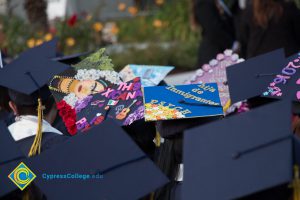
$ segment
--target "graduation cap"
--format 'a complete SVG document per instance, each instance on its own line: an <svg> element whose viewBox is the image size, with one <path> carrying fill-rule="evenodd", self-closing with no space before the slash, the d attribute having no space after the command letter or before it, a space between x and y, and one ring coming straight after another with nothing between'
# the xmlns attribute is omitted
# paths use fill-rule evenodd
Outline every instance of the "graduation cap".
<svg viewBox="0 0 300 200"><path fill-rule="evenodd" d="M36 174L35 184L40 188L49 200L56 199L137 199L153 191L157 188L167 183L167 179L164 175L140 149L136 145L120 127L110 121L106 121L101 125L89 130L88 134L80 134L71 138L63 144L57 146L44 152L38 156L30 158L25 164ZM74 178L49 178L54 174L59 176L69 174ZM83 176L91 176L83 180ZM46 175L49 175L48 180Z"/></svg>
<svg viewBox="0 0 300 200"><path fill-rule="evenodd" d="M283 49L279 49L250 59L238 64L226 68L227 76L231 101L233 103L253 97L260 96L266 89L266 88L276 74L276 73L280 71L284 65L286 60L285 58Z"/></svg>
<svg viewBox="0 0 300 200"><path fill-rule="evenodd" d="M42 110L42 101L48 98L51 94L45 86L48 82L53 76L62 72L69 68L69 66L64 64L51 61L46 58L40 57L33 57L29 52L28 54L24 54L9 64L4 68L0 70L0 85L5 87L9 89L9 95L12 101L14 101L17 105L22 106L33 106L38 105L38 116L39 126L35 141L33 146L39 149L35 142L37 141L41 142L40 136L41 138ZM35 151L30 151L31 155Z"/></svg>
<svg viewBox="0 0 300 200"><path fill-rule="evenodd" d="M25 156L18 147L14 140L13 139L10 133L3 122L0 122L0 152L1 150L0 159L0 180L1 178L0 186L1 190L0 191L0 197L1 197L16 189L17 188L8 178L8 176L21 160L25 158Z"/></svg>
<svg viewBox="0 0 300 200"><path fill-rule="evenodd" d="M58 61L65 64L72 65L79 63L82 59L83 58L90 54L92 52L85 52L81 53L78 53L66 56L62 56L53 58L54 61Z"/></svg>
<svg viewBox="0 0 300 200"><path fill-rule="evenodd" d="M280 70L278 70L271 80L266 86L264 91L262 95L263 96L280 99L289 99L295 101L299 101L300 99L300 78L299 80L300 72L300 54L296 54L286 59L285 65L282 66Z"/></svg>
<svg viewBox="0 0 300 200"><path fill-rule="evenodd" d="M215 199L233 199L243 197L267 189L291 182L293 178L293 165L295 161L293 154L291 123L291 107L290 102L281 101L266 105L248 112L223 119L216 122L189 130L185 133L184 152L184 172L183 195L184 199L195 199L197 195L206 200Z"/></svg>
<svg viewBox="0 0 300 200"><path fill-rule="evenodd" d="M38 46L32 48L20 54L20 56L32 56L33 59L35 59L38 57L48 58L52 58L56 56L56 52L58 40L59 39L55 38Z"/></svg>

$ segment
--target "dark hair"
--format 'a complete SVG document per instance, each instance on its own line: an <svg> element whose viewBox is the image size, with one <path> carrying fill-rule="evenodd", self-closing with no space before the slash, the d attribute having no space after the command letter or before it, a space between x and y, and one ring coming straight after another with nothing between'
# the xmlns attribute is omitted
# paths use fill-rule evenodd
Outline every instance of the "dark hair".
<svg viewBox="0 0 300 200"><path fill-rule="evenodd" d="M16 105L16 106L18 110L18 114L21 115L33 115L37 116L37 106L39 105L34 105L26 106ZM42 102L42 103L45 108L43 111L44 116L45 115L49 114L55 102L54 98L52 96L47 99L47 100Z"/></svg>
<svg viewBox="0 0 300 200"><path fill-rule="evenodd" d="M0 110L2 110L2 109L8 112L12 111L11 110L8 103L10 101L10 97L9 97L7 88L0 86Z"/></svg>
<svg viewBox="0 0 300 200"><path fill-rule="evenodd" d="M283 12L283 8L280 2L276 0L253 0L253 9L254 21L256 24L257 25L263 28L267 28L268 24L270 21L271 20L277 20L282 16Z"/></svg>

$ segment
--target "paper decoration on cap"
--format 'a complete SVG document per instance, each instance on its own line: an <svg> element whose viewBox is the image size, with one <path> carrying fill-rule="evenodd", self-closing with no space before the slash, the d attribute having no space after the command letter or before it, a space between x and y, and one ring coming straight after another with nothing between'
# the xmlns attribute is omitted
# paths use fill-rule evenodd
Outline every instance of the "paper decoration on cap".
<svg viewBox="0 0 300 200"><path fill-rule="evenodd" d="M189 85L169 86L165 86L145 87L144 89L145 121L150 121L167 120L176 119L191 118L211 116L223 115L223 109L220 100L217 85L216 83L211 83L207 84L193 84Z"/></svg>
<svg viewBox="0 0 300 200"><path fill-rule="evenodd" d="M294 55L287 59L287 63L281 71L281 72L276 75L277 74L262 74L261 76L265 75L266 76L270 75L274 75L274 78L267 88L267 90L261 95L264 96L278 98L284 98L289 97L294 100L300 100L300 88L299 86L300 82L299 77L300 79L300 53Z"/></svg>
<svg viewBox="0 0 300 200"><path fill-rule="evenodd" d="M140 77L141 79L142 85L143 87L150 86L155 86L159 84L167 75L168 73L174 69L174 67L172 66L162 66L142 65L138 65L130 64L126 66L120 71L120 75L123 81L126 82L131 80L135 78L136 77Z"/></svg>
<svg viewBox="0 0 300 200"><path fill-rule="evenodd" d="M53 77L49 84L49 87L53 94L57 102L57 108L58 106L60 116L62 117L68 129L69 133L74 134L77 132L75 123L78 112L78 107L82 106L86 102L95 94L103 92L112 85L116 85L121 82L119 76L117 72L108 70L104 71L92 69L89 70L85 69L81 69L77 71L68 71L62 75L58 75Z"/></svg>
<svg viewBox="0 0 300 200"><path fill-rule="evenodd" d="M114 84L107 87L105 91L92 95L82 101L77 103L75 108L77 115L77 120L76 124L78 131L85 132L93 126L97 125L101 123L107 119L111 119L115 121L120 125L123 126L132 124L134 121L139 120L144 118L144 114L143 95L141 89L141 85L140 78L136 78L131 81L127 82L122 82L118 84Z"/></svg>
<svg viewBox="0 0 300 200"><path fill-rule="evenodd" d="M218 87L220 95L221 103L224 108L225 112L227 110L230 105L230 102L229 89L227 84L226 67L239 63L244 61L244 59L240 59L238 55L237 54L233 54L232 50L225 50L223 54L218 54L216 58L210 61L209 64L204 64L201 68L197 70L195 75L189 80L184 83L188 84L209 83L216 82L218 85Z"/></svg>
<svg viewBox="0 0 300 200"><path fill-rule="evenodd" d="M89 69L106 70L113 70L114 66L112 63L112 60L106 55L105 54L105 48L101 48L101 49L87 57L80 62L74 65L73 66L77 69Z"/></svg>

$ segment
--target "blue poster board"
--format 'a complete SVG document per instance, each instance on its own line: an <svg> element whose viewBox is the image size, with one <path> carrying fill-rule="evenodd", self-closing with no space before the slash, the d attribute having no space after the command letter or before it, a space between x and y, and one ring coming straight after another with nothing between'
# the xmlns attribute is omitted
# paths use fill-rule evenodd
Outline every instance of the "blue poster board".
<svg viewBox="0 0 300 200"><path fill-rule="evenodd" d="M145 87L144 90L145 119L145 121L151 121L166 120L188 118L205 117L212 116L223 115L223 107L222 107L219 95L218 88L216 83L210 83L206 84L193 84L189 85L167 86L163 86Z"/></svg>

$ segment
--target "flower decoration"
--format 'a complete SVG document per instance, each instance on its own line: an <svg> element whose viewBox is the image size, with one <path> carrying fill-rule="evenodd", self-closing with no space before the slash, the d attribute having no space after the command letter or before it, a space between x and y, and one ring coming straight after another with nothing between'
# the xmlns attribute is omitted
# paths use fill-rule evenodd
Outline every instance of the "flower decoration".
<svg viewBox="0 0 300 200"><path fill-rule="evenodd" d="M163 24L161 20L157 19L153 21L153 26L156 28L161 28Z"/></svg>
<svg viewBox="0 0 300 200"><path fill-rule="evenodd" d="M70 37L68 37L65 42L66 42L67 46L72 47L76 44L74 43L76 43L74 38Z"/></svg>
<svg viewBox="0 0 300 200"><path fill-rule="evenodd" d="M83 69L79 69L77 72L76 76L75 74L75 79L80 80L97 80L101 78L103 78L108 81L112 83L116 84L120 83L120 78L119 73L115 72L116 71L107 70L103 70L89 69L91 70Z"/></svg>
<svg viewBox="0 0 300 200"><path fill-rule="evenodd" d="M145 114L146 121L155 121L159 120L178 119L186 117L179 111L178 110L169 108L170 107L154 104L146 103L145 106Z"/></svg>
<svg viewBox="0 0 300 200"><path fill-rule="evenodd" d="M32 39L27 40L27 45L29 48L33 48L35 45L35 39L31 38Z"/></svg>
<svg viewBox="0 0 300 200"><path fill-rule="evenodd" d="M51 33L47 33L44 37L45 42L46 41L48 41L52 40L53 37Z"/></svg>
<svg viewBox="0 0 300 200"><path fill-rule="evenodd" d="M159 6L164 4L164 0L155 0L155 4L159 5Z"/></svg>
<svg viewBox="0 0 300 200"><path fill-rule="evenodd" d="M76 24L77 20L77 15L76 14L72 15L68 20L67 23L69 27L72 27Z"/></svg>
<svg viewBox="0 0 300 200"><path fill-rule="evenodd" d="M62 118L65 124L68 131L71 135L75 135L77 133L76 120L76 114L75 109L74 109L63 100L57 103L57 109L59 110L59 114Z"/></svg>
<svg viewBox="0 0 300 200"><path fill-rule="evenodd" d="M138 11L138 8L134 6L130 6L129 8L128 6L128 12L133 16L137 15Z"/></svg>
<svg viewBox="0 0 300 200"><path fill-rule="evenodd" d="M41 39L37 39L35 43L36 46L41 45L43 42L43 40Z"/></svg>
<svg viewBox="0 0 300 200"><path fill-rule="evenodd" d="M125 11L126 8L126 4L124 3L119 3L118 6L118 10L121 11Z"/></svg>
<svg viewBox="0 0 300 200"><path fill-rule="evenodd" d="M103 28L103 27L102 23L98 22L96 22L93 24L93 28L96 32L100 32Z"/></svg>

